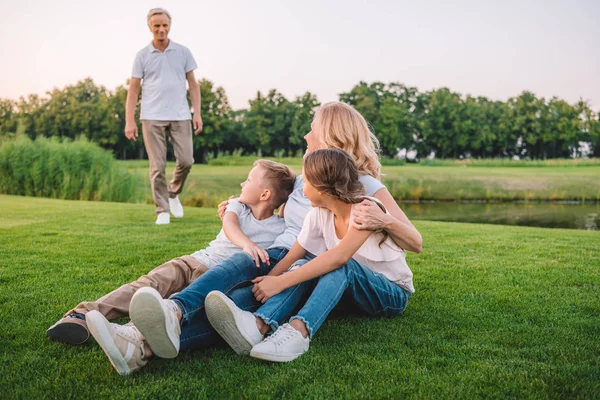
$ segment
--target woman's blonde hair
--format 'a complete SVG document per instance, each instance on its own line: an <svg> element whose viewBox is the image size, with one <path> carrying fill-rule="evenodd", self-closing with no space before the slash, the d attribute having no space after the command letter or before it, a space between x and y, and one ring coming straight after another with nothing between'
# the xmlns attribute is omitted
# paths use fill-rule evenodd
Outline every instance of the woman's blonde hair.
<svg viewBox="0 0 600 400"><path fill-rule="evenodd" d="M305 179L318 191L328 195L336 200L341 201L347 204L356 204L361 202L366 199L364 186L359 180L360 172L356 163L350 155L344 151L336 148L318 150L310 153L305 157L303 165L303 171ZM383 237L379 244L380 246L389 236L386 231L381 231ZM374 201L385 214L386 208L378 201Z"/></svg>
<svg viewBox="0 0 600 400"><path fill-rule="evenodd" d="M313 121L315 128L320 134L320 139L325 148L337 148L343 150L354 158L359 171L361 175L370 175L380 180L381 170L381 165L379 161L379 142L368 126L367 122L361 114L348 104L340 102L331 102L323 105L316 112Z"/></svg>

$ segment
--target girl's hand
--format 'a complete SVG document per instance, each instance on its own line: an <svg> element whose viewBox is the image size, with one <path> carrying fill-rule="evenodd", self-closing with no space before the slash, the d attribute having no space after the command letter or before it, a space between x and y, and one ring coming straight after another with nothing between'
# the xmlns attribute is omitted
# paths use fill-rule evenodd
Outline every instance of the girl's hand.
<svg viewBox="0 0 600 400"><path fill-rule="evenodd" d="M253 244L245 246L242 250L246 253L249 254L255 263L258 269L261 261L267 265L270 265L269 256L266 250L257 245L253 243Z"/></svg>
<svg viewBox="0 0 600 400"><path fill-rule="evenodd" d="M229 200L233 199L237 196L232 195L229 199L222 202L218 205L218 216L219 216L222 221L225 213L225 211L229 203Z"/></svg>
<svg viewBox="0 0 600 400"><path fill-rule="evenodd" d="M263 276L253 279L254 286L252 290L257 301L264 303L270 298L280 293L283 289L282 285L279 282L279 276Z"/></svg>
<svg viewBox="0 0 600 400"><path fill-rule="evenodd" d="M368 230L373 231L384 230L389 226L390 220L389 221L390 216L383 212L377 204L371 200L365 199L360 203L353 206L352 210L353 226L359 230Z"/></svg>

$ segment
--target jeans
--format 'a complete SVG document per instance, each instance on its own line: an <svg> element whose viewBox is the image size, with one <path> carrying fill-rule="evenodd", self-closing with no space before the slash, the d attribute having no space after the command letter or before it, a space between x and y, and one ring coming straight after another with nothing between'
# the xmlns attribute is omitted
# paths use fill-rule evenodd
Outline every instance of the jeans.
<svg viewBox="0 0 600 400"><path fill-rule="evenodd" d="M297 319L304 321L311 339L326 318L342 298L351 300L360 311L370 316L395 316L401 314L406 307L410 296L410 292L390 281L383 275L370 269L351 258L349 262L339 268L311 281L304 282L288 289L269 299L255 312L256 316L261 318L274 329L287 320L291 315L290 321ZM303 298L312 288L312 293L298 312L294 314L294 310L298 308Z"/></svg>
<svg viewBox="0 0 600 400"><path fill-rule="evenodd" d="M268 249L270 264L268 266L261 262L258 269L255 263L248 254L241 252L236 254L209 270L183 290L171 298L178 305L182 312L181 329L181 350L187 350L212 345L219 337L210 324L205 313L204 302L207 294L215 289L227 295L241 308L248 311L255 311L261 304L254 299L251 281L256 277L268 274L275 265L288 254L288 249L280 248Z"/></svg>

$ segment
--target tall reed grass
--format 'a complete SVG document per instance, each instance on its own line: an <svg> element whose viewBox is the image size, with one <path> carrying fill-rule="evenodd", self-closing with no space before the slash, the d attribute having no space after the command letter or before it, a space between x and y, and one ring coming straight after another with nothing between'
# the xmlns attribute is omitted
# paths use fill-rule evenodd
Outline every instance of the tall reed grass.
<svg viewBox="0 0 600 400"><path fill-rule="evenodd" d="M33 141L22 134L12 139L4 140L0 143L0 193L7 194L66 199L126 202L133 199L138 183L138 178L128 172L126 168L116 163L111 153L101 148L96 144L81 138L73 141L54 138L49 139L41 137Z"/></svg>

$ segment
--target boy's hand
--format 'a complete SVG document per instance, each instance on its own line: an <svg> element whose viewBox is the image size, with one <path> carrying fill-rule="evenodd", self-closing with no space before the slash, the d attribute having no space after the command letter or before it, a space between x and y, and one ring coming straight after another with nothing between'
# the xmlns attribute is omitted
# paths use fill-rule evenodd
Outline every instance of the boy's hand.
<svg viewBox="0 0 600 400"><path fill-rule="evenodd" d="M218 216L219 216L221 220L223 220L224 214L229 202L229 200L236 198L236 196L232 195L229 199L224 201L219 204L218 209Z"/></svg>
<svg viewBox="0 0 600 400"><path fill-rule="evenodd" d="M278 280L279 276L262 276L256 278L253 280L254 286L252 290L257 301L264 303L270 298L278 294L282 291L282 286L278 284Z"/></svg>
<svg viewBox="0 0 600 400"><path fill-rule="evenodd" d="M254 243L246 246L243 249L243 251L250 255L255 262L258 269L260 266L260 260L267 265L270 265L268 252Z"/></svg>

